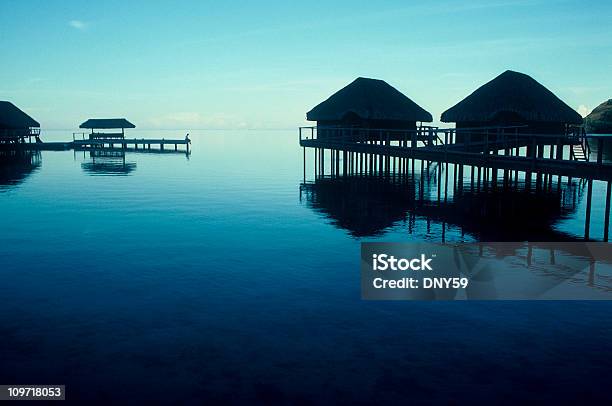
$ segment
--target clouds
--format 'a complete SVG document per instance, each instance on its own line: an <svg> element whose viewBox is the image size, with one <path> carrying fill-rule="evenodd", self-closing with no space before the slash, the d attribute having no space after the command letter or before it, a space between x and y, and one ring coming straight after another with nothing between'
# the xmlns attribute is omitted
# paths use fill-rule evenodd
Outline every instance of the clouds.
<svg viewBox="0 0 612 406"><path fill-rule="evenodd" d="M69 26L78 30L82 31L86 29L88 25L87 23L81 20L70 20L68 23Z"/></svg>
<svg viewBox="0 0 612 406"><path fill-rule="evenodd" d="M582 117L586 117L591 111L591 109L587 106L583 104L578 107L577 111Z"/></svg>

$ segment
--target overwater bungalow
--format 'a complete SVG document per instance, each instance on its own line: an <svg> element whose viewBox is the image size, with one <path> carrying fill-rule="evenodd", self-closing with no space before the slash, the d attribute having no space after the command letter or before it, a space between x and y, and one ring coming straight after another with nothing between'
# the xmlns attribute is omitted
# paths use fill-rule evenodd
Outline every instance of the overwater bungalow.
<svg viewBox="0 0 612 406"><path fill-rule="evenodd" d="M477 89L471 94L451 108L442 113L440 121L448 123L454 122L458 131L458 139L461 139L459 129L495 127L522 127L519 132L529 134L567 134L573 126L582 125L582 117L574 110L556 96L552 92L528 75L514 71L508 70Z"/></svg>
<svg viewBox="0 0 612 406"><path fill-rule="evenodd" d="M40 124L27 114L10 102L8 101L0 101L0 144L22 143L27 140L31 141L33 137L37 137L40 133Z"/></svg>
<svg viewBox="0 0 612 406"><path fill-rule="evenodd" d="M415 131L417 127L417 122L429 122L433 120L432 115L392 86L382 80L359 77L349 84L332 95L307 113L307 120L317 122L318 138L332 137L337 135L346 137L348 129L382 129ZM391 132L391 140L399 138L392 136L398 132ZM375 132L368 131L368 135ZM356 135L351 130L350 134Z"/></svg>
<svg viewBox="0 0 612 406"><path fill-rule="evenodd" d="M81 124L78 128L85 129L91 129L89 136L90 139L125 139L125 128L135 128L135 125L124 118L113 118L111 119L89 119ZM102 132L99 130L119 130L120 128L121 132Z"/></svg>

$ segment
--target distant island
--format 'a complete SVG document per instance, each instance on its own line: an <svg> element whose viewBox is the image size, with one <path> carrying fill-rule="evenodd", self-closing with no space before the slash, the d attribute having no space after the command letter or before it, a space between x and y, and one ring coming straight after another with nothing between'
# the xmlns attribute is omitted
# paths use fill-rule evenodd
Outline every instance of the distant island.
<svg viewBox="0 0 612 406"><path fill-rule="evenodd" d="M587 133L600 134L612 134L612 99L609 100L601 104L597 107L587 116L585 120L586 128Z"/></svg>

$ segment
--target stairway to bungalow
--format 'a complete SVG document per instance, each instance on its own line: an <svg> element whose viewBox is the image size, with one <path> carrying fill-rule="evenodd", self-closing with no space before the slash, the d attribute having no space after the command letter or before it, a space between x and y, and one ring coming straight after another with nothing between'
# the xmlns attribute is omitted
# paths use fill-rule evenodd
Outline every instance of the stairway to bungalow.
<svg viewBox="0 0 612 406"><path fill-rule="evenodd" d="M591 151L587 136L583 126L571 128L570 132L566 133L573 142L571 145L570 155L570 159L584 162L588 162L590 157Z"/></svg>
<svg viewBox="0 0 612 406"><path fill-rule="evenodd" d="M589 156L590 152L588 148L585 148L585 147L584 143L577 143L579 144L575 144L571 145L571 155L574 160L586 162L589 161Z"/></svg>
<svg viewBox="0 0 612 406"><path fill-rule="evenodd" d="M574 160L581 161L587 161L587 158L584 150L581 144L575 144L573 145L572 146L572 155Z"/></svg>

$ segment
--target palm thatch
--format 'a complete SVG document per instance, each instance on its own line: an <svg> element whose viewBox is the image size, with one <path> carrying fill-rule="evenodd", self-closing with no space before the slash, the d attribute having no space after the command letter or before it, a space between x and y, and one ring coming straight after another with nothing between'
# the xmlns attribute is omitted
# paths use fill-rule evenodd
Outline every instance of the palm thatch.
<svg viewBox="0 0 612 406"><path fill-rule="evenodd" d="M582 124L582 118L577 112L566 104L545 87L529 76L525 74L508 70L482 86L457 104L441 114L441 122L474 122L481 123L502 121L506 118L511 117L511 121L559 123L568 124Z"/></svg>
<svg viewBox="0 0 612 406"><path fill-rule="evenodd" d="M124 118L115 118L111 119L89 119L80 125L79 128L88 129L116 129L135 128L135 125L130 122Z"/></svg>
<svg viewBox="0 0 612 406"><path fill-rule="evenodd" d="M417 122L415 121L431 122L433 119L430 113L425 110L389 84L382 80L359 77L351 83L335 93L326 100L315 107L307 113L307 119L311 121L340 122L350 115L356 116L362 120L396 121Z"/></svg>
<svg viewBox="0 0 612 406"><path fill-rule="evenodd" d="M612 134L612 98L596 107L585 119L587 132L595 134Z"/></svg>
<svg viewBox="0 0 612 406"><path fill-rule="evenodd" d="M0 101L0 129L23 129L33 127L40 127L39 123L27 114L10 102L6 101Z"/></svg>

